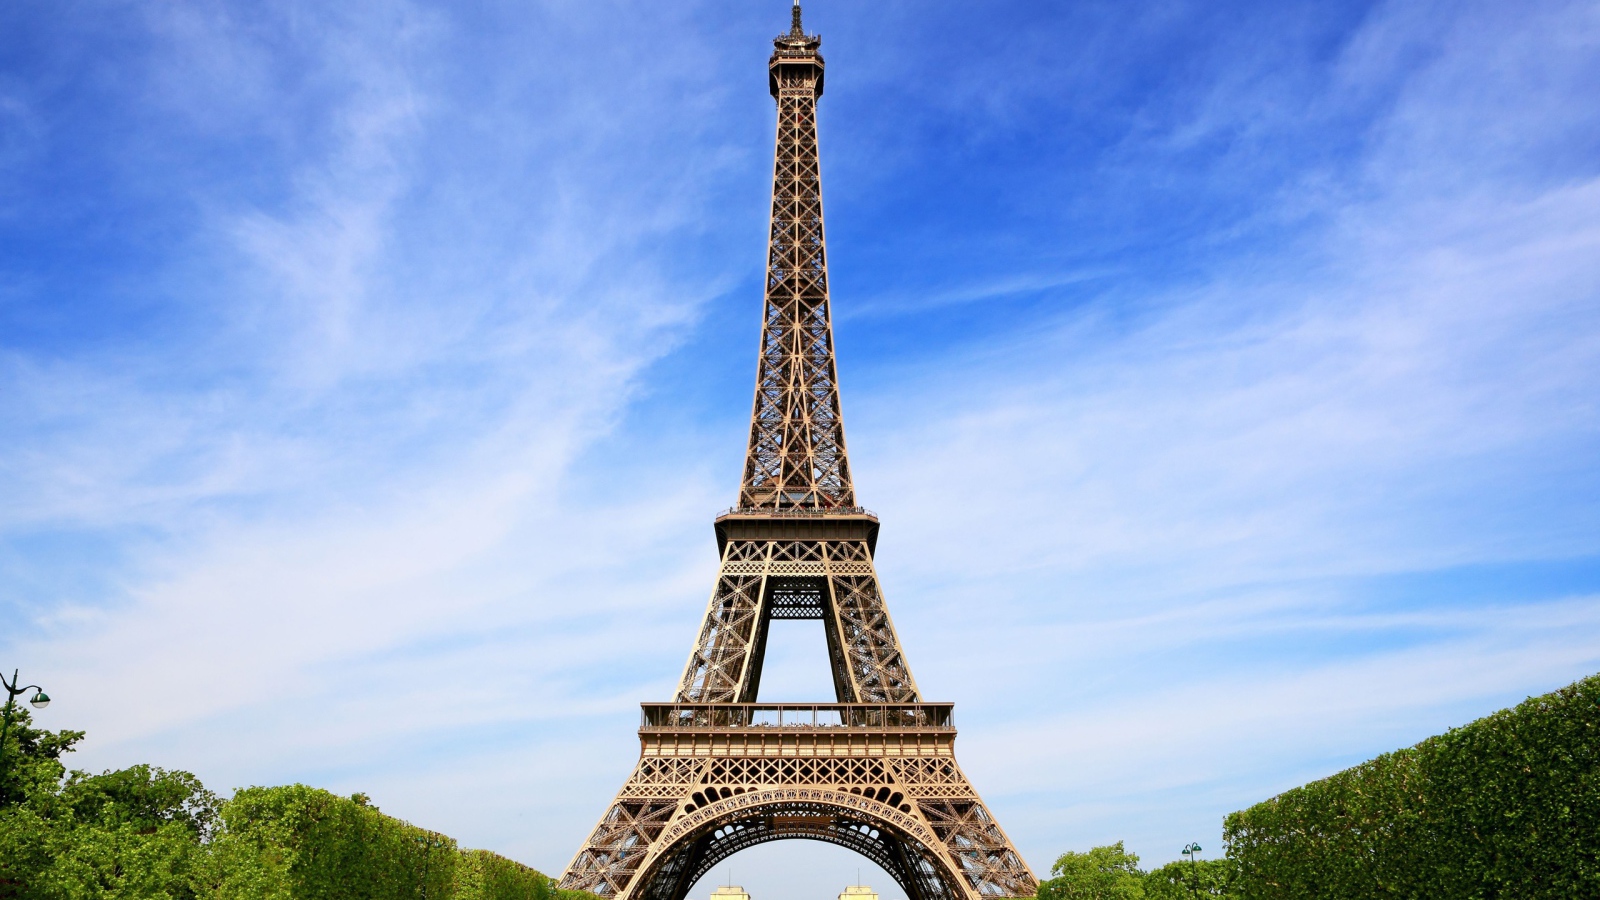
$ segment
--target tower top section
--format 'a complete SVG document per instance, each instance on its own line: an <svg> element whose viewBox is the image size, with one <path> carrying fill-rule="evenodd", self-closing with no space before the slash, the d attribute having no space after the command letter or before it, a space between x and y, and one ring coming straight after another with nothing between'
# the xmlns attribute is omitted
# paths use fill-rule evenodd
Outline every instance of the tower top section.
<svg viewBox="0 0 1600 900"><path fill-rule="evenodd" d="M803 29L801 6L797 1L792 8L791 29L786 33L774 38L774 52L769 61L769 88L775 99L784 88L803 87L818 96L822 95L824 62L818 51L821 43L820 35L807 35Z"/></svg>
<svg viewBox="0 0 1600 900"><path fill-rule="evenodd" d="M819 37L805 34L796 3L789 32L776 38L769 66L771 92L777 103L777 128L764 313L749 446L737 510L770 514L819 513L852 515L859 513L850 477L838 391L828 287L816 114L824 70Z"/></svg>

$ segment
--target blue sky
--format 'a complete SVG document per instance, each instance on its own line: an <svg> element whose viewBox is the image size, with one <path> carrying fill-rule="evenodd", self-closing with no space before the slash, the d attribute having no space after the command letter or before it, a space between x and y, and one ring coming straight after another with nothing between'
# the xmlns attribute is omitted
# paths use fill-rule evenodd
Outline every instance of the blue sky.
<svg viewBox="0 0 1600 900"><path fill-rule="evenodd" d="M884 519L879 572L924 693L957 703L962 763L1038 872L1060 852L1120 840L1155 864L1192 839L1218 851L1222 815L1274 793L1600 670L1600 106L1600 6L1576 2L812 2L805 9L831 69L820 115L840 377L859 496ZM385 810L557 873L632 766L638 702L670 696L716 567L709 519L734 499L754 369L773 116L763 68L784 2L279 3L23 3L0 9L0 657L58 698L41 722L90 731L77 763L92 770L146 761L193 770L216 789L296 781L370 794ZM845 852L788 842L735 857L732 874L764 900L829 896L856 874ZM812 700L827 693L821 636L795 623L775 636L764 697Z"/></svg>

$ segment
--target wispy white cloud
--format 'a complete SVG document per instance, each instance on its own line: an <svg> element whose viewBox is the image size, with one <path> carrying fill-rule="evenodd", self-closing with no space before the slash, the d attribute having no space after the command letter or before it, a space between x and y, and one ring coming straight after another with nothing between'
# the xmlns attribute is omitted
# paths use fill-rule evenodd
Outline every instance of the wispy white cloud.
<svg viewBox="0 0 1600 900"><path fill-rule="evenodd" d="M138 93L184 140L249 138L262 171L252 179L175 178L198 216L164 270L181 321L168 340L76 355L9 346L3 358L5 532L108 535L125 557L101 561L112 590L62 581L22 604L29 623L3 642L60 698L53 723L90 729L81 764L97 768L147 759L192 768L217 787L295 779L374 794L385 809L552 870L560 867L633 762L636 703L670 693L712 580L706 518L733 490L700 452L714 436L740 440L742 407L712 421L653 383L718 295L759 272L766 124L739 97L727 84L718 28L692 6L643 14L619 4L545 4L506 37L464 12L397 4L267 15L179 2L151 8ZM1157 862L1243 804L1595 669L1600 625L1593 589L1453 600L1447 583L1394 599L1372 593L1386 579L1597 557L1593 462L1600 437L1600 180L1585 166L1535 164L1572 149L1591 73L1592 13L1554 2L1510 23L1489 4L1424 19L1381 5L1320 74L1325 103L1367 115L1350 159L1317 158L1228 232L1210 265L1158 283L1122 267L1064 266L1035 233L1041 264L1002 278L979 265L939 290L911 286L838 311L849 328L928 334L923 317L1020 293L1072 300L975 333L942 333L872 365L845 360L846 403L860 494L886 518L879 566L926 692L961 704L963 761L1037 867L1065 848L1124 838ZM1212 95L1192 115L1127 131L1108 166L1155 165L1234 133L1238 165L1271 161L1281 122L1301 115L1258 61L1194 90ZM1000 67L981 128L1006 128L1043 88ZM1292 234L1241 250L1236 241L1275 222ZM773 682L805 675L782 662Z"/></svg>
<svg viewBox="0 0 1600 900"><path fill-rule="evenodd" d="M855 300L834 317L844 321L890 316L904 316L949 307L1000 300L1021 295L1033 295L1052 290L1112 278L1116 273L1108 271L1087 270L1067 273L1018 275L977 283L904 294Z"/></svg>
<svg viewBox="0 0 1600 900"><path fill-rule="evenodd" d="M1024 850L1037 861L1059 848L1125 839L1155 855L1195 838L1218 840L1219 812L1241 808L1287 788L1456 725L1500 700L1508 684L1561 684L1574 672L1600 667L1598 598L1590 596L1480 615L1450 616L1445 623L1453 635L1441 640L1332 661L1276 662L1272 665L1191 670L1162 683L1122 689L1099 683L1093 699L1063 690L1033 718L992 723L965 739L967 767L987 785L1002 813L1014 811L1012 829L1026 835ZM1086 658L1075 667L1081 672L1108 658L1107 647L1149 646L1147 653L1217 637L1203 625L1187 636L1158 624L1135 635L1076 640L1070 645ZM1267 627L1279 634L1295 626L1293 614ZM1374 632L1395 633L1395 623L1371 622ZM1146 815L1130 815L1129 808L1151 807Z"/></svg>
<svg viewBox="0 0 1600 900"><path fill-rule="evenodd" d="M1500 39L1498 16L1462 16L1396 100L1362 166L1361 190L1321 194L1327 227L1286 255L1220 265L1213 280L1148 298L1107 290L1093 303L1076 302L1057 322L899 369L893 394L851 396L858 477L887 523L879 556L923 686L966 707L966 760L1037 865L1063 849L1123 839L1158 861L1203 834L1214 846L1221 813L1600 668L1596 598L1590 592L1530 605L1522 594L1454 601L1444 583L1418 597L1374 599L1371 578L1600 555L1593 507L1566 500L1595 493L1600 355L1600 183L1589 177L1551 181L1524 178L1517 163L1558 125L1548 116L1589 77L1575 55L1520 68L1514 59L1547 53L1562 16L1534 16ZM1548 108L1480 110L1473 93L1479 77L1498 78L1495 98L1541 92ZM1472 134L1502 120L1529 136L1487 147ZM1488 42L1496 46L1492 77L1470 63ZM1397 21L1378 14L1356 46ZM970 679L973 655L986 660L982 681Z"/></svg>

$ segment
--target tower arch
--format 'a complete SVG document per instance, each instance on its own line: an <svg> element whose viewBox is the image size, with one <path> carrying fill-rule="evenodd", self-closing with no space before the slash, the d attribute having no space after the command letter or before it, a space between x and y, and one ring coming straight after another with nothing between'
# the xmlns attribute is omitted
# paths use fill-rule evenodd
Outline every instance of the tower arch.
<svg viewBox="0 0 1600 900"><path fill-rule="evenodd" d="M724 860L751 847L779 840L812 840L833 844L857 852L893 877L910 900L953 900L964 895L958 878L940 852L936 835L914 815L861 795L839 790L803 788L781 788L744 792L694 809L661 833L651 854L643 861L631 896L640 900L683 900L689 888Z"/></svg>

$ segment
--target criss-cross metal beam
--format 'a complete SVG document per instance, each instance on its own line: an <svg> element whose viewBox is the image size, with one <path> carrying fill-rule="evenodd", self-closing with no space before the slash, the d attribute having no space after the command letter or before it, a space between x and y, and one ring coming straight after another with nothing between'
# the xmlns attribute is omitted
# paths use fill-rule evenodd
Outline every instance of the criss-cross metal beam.
<svg viewBox="0 0 1600 900"><path fill-rule="evenodd" d="M1034 896L1037 881L955 761L952 706L922 702L882 593L873 560L879 521L857 505L846 453L830 315L816 118L824 71L819 38L803 31L797 2L789 32L775 39L768 80L778 109L768 261L754 407L738 505L715 520L722 563L674 702L643 707L640 761L566 871L559 885L621 900L682 900L695 881L725 856L769 840L812 839L849 847L884 867L911 900L994 900ZM834 704L764 705L757 702L768 631L773 619L822 619L836 695Z"/></svg>
<svg viewBox="0 0 1600 900"><path fill-rule="evenodd" d="M840 407L831 321L816 115L816 103L822 92L824 63L817 51L820 41L797 27L778 39L769 65L771 89L778 106L763 322L750 434L739 505L748 508L845 508L855 506Z"/></svg>

